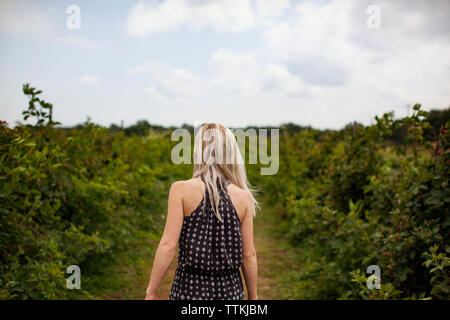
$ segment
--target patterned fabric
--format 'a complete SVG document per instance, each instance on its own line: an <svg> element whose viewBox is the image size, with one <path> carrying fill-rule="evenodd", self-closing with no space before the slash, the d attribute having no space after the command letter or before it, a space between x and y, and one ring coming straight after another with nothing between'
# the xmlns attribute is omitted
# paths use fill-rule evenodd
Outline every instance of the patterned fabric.
<svg viewBox="0 0 450 320"><path fill-rule="evenodd" d="M243 285L239 269L242 265L242 241L240 225L240 220L228 194L226 187L230 182L222 177L222 188L217 180L220 198L219 212L223 219L223 223L219 221L212 209L207 190L206 195L198 206L190 215L185 217L180 235L178 263L169 298L171 300L185 299L190 300L200 299L217 300L231 300L244 299Z"/></svg>

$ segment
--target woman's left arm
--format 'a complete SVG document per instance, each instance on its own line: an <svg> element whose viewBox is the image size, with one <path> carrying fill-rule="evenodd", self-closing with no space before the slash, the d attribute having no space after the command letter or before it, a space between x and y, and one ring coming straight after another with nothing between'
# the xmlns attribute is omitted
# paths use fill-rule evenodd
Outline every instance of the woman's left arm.
<svg viewBox="0 0 450 320"><path fill-rule="evenodd" d="M175 254L180 234L182 228L184 213L183 215L182 186L182 182L174 182L170 189L168 203L168 211L166 223L162 237L157 249L152 268L149 284L146 293L145 300L157 300L156 292Z"/></svg>

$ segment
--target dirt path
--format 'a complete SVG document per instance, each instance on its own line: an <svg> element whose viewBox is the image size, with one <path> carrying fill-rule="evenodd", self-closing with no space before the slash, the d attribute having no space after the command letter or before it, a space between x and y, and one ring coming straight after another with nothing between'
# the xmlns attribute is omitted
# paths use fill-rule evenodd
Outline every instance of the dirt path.
<svg viewBox="0 0 450 320"><path fill-rule="evenodd" d="M255 237L255 246L257 251L258 261L258 291L259 299L277 300L278 299L296 299L293 295L293 281L301 267L301 263L299 260L299 252L295 250L289 242L286 234L283 234L280 228L280 223L274 209L266 207L266 210L258 215L255 219L255 225L254 229Z"/></svg>

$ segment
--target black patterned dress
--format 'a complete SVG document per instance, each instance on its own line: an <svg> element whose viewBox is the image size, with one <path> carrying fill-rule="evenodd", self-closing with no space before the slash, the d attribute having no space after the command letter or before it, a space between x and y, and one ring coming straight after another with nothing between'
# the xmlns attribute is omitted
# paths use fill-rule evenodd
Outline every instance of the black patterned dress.
<svg viewBox="0 0 450 320"><path fill-rule="evenodd" d="M212 209L207 190L206 195L198 206L190 215L185 217L180 235L178 263L169 298L171 300L233 300L244 299L243 285L239 269L242 265L242 241L240 220L228 194L226 187L230 182L222 177L222 185L217 181L220 196L219 209L223 222L219 221Z"/></svg>

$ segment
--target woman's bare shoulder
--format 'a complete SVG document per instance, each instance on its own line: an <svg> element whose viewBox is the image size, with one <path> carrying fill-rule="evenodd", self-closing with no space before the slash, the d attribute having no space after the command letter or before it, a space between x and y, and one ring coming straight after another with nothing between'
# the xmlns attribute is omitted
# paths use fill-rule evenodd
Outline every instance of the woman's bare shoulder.
<svg viewBox="0 0 450 320"><path fill-rule="evenodd" d="M197 178L190 178L192 179L184 180L178 180L172 183L172 185L181 186L191 186L199 184L202 184L201 179Z"/></svg>
<svg viewBox="0 0 450 320"><path fill-rule="evenodd" d="M183 203L183 210L185 215L190 214L199 204L203 196L202 187L202 182L200 179L194 178L187 180L182 180L174 182L171 187L171 193L173 192L175 197L179 197Z"/></svg>
<svg viewBox="0 0 450 320"><path fill-rule="evenodd" d="M201 187L202 183L203 183L200 179L196 178L191 178L193 179L184 180L180 180L173 182L171 188L172 190L183 191L197 189L195 188Z"/></svg>
<svg viewBox="0 0 450 320"><path fill-rule="evenodd" d="M240 201L245 203L250 204L252 203L252 197L250 191L243 189L233 184L230 184L227 189L231 197L232 196L233 196Z"/></svg>

